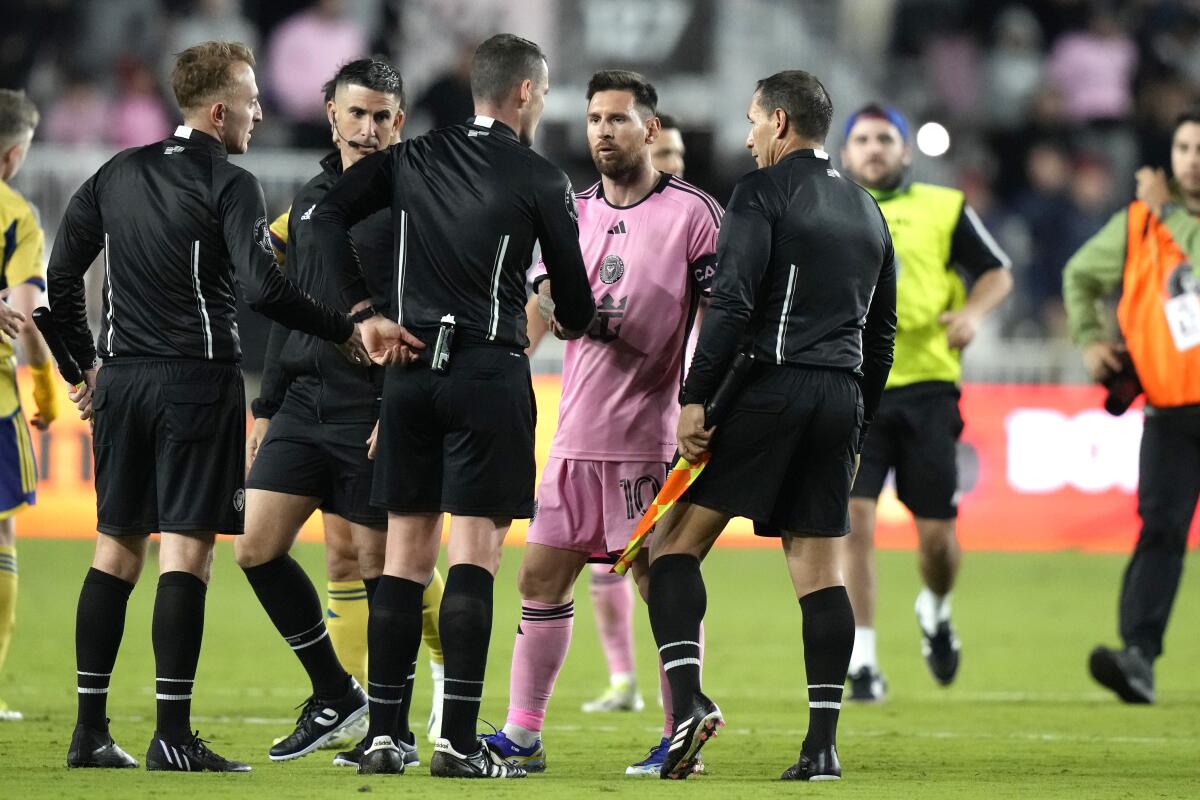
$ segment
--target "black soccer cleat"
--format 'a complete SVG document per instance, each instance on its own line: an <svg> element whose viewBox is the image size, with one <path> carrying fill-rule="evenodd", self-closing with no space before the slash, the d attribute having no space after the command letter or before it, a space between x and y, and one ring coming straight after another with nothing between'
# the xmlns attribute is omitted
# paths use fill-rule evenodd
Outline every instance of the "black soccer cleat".
<svg viewBox="0 0 1200 800"><path fill-rule="evenodd" d="M350 750L338 753L333 760L334 766L358 767L363 755L372 743L368 738L364 738ZM412 741L408 743L399 737L393 737L393 741L400 751L404 760L405 768L420 766L419 755L414 734L410 730L409 737Z"/></svg>
<svg viewBox="0 0 1200 800"><path fill-rule="evenodd" d="M251 767L247 764L229 760L207 748L207 741L195 734L187 741L181 744L170 744L156 732L150 743L146 756L146 768L150 771L203 772L251 772Z"/></svg>
<svg viewBox="0 0 1200 800"><path fill-rule="evenodd" d="M67 756L67 768L134 768L138 766L138 762L117 745L107 730L97 730L78 723L73 732Z"/></svg>
<svg viewBox="0 0 1200 800"><path fill-rule="evenodd" d="M691 713L682 722L678 722L665 756L660 773L662 779L682 780L692 774L701 747L710 739L715 737L719 728L724 726L725 722L719 708L705 695L698 693L693 699Z"/></svg>
<svg viewBox="0 0 1200 800"><path fill-rule="evenodd" d="M358 683L351 676L347 692L342 696L332 700L324 700L311 695L303 704L293 733L281 740L269 750L269 758L274 761L285 761L301 757L315 751L344 728L352 724L368 712L368 703L366 695Z"/></svg>
<svg viewBox="0 0 1200 800"><path fill-rule="evenodd" d="M861 703L880 703L886 699L887 683L879 671L869 666L864 666L847 676L850 689L847 700Z"/></svg>
<svg viewBox="0 0 1200 800"><path fill-rule="evenodd" d="M949 686L953 681L959 668L961 644L951 623L946 620L940 622L934 634L930 635L922 627L922 640L921 649L931 675L942 686Z"/></svg>
<svg viewBox="0 0 1200 800"><path fill-rule="evenodd" d="M809 753L802 751L796 764L785 770L781 776L781 780L788 781L836 781L841 779L842 771L835 747L832 746Z"/></svg>
<svg viewBox="0 0 1200 800"><path fill-rule="evenodd" d="M358 763L358 774L403 774L406 766L403 754L391 736L376 736L361 756Z"/></svg>
<svg viewBox="0 0 1200 800"><path fill-rule="evenodd" d="M1102 685L1115 693L1122 701L1132 704L1152 704L1155 700L1154 680L1152 663L1145 657L1137 647L1128 647L1122 651L1098 645L1092 652L1089 659L1089 667L1092 677Z"/></svg>
<svg viewBox="0 0 1200 800"><path fill-rule="evenodd" d="M461 754L454 749L448 740L439 737L435 744L435 750L430 763L430 773L433 777L479 779L510 779L526 777L528 773L524 768L508 764L481 741L478 751L467 755Z"/></svg>

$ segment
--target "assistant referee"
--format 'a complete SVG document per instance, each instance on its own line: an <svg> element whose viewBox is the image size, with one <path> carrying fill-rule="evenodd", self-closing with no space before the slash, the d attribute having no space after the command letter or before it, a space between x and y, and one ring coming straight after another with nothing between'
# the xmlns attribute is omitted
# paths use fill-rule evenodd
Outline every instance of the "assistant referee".
<svg viewBox="0 0 1200 800"><path fill-rule="evenodd" d="M368 682L372 744L360 762L360 772L402 770L388 722L420 643L422 595L438 559L443 512L450 513L449 565L439 621L445 666L442 732L429 767L433 776L490 778L523 777L524 770L496 764L476 739L476 720L481 699L492 616L492 590L502 542L513 518L528 518L533 514L535 408L526 355L525 276L537 240L550 276L557 324L569 338L584 334L596 310L579 246L574 198L568 177L529 148L541 117L549 82L546 58L536 43L501 33L478 46L470 74L476 114L466 124L440 129L363 159L339 179L313 213L313 233L327 265L344 276L344 298L355 314L367 316L370 296L349 232L352 225L380 208L391 208L396 239L394 294L400 300L396 323L376 315L363 322L364 343L380 363L388 361L388 350L419 350L423 358L409 369L390 368L385 377L371 505L389 510L385 566L370 607ZM448 363L430 364L443 321L447 333L454 327Z"/></svg>
<svg viewBox="0 0 1200 800"><path fill-rule="evenodd" d="M760 535L780 536L803 618L803 643L809 702L809 726L798 762L782 774L785 780L837 779L841 773L835 747L836 723L854 635L854 617L843 582L839 538L848 532L847 502L862 443L881 395L893 357L896 317L896 268L889 228L871 195L833 169L822 147L832 120L832 102L823 85L809 72L783 71L759 82L748 112L751 130L746 143L760 168L739 180L725 212L717 247L718 266L709 307L682 395L678 434L680 453L694 463L711 448L711 463L658 527L652 544L649 599L651 622L671 688L676 729L660 774L664 778L686 779L699 748L724 722L719 708L701 692L699 631L707 603L700 562L733 515L752 518ZM741 345L756 362L722 426L705 429L705 410Z"/></svg>
<svg viewBox="0 0 1200 800"><path fill-rule="evenodd" d="M262 188L250 173L228 162L227 154L246 152L253 127L261 118L251 50L238 43L208 42L183 51L174 65L170 81L185 122L166 140L119 153L84 183L69 203L50 258L48 290L54 321L75 361L86 371L86 386L72 393L84 419L92 417L99 535L95 557L80 594L76 627L79 715L68 754L69 767L136 767L108 733L105 700L123 630L126 604L143 566L148 533L162 531L159 580L152 630L156 667L157 726L145 759L148 770L247 772L249 767L214 754L191 729L190 703L203 630L205 597L216 533L240 534L243 530L245 405L237 324L238 285L252 308L285 325L338 343L353 339L354 327L345 314L315 301L286 280L273 260ZM87 324L83 276L102 250L105 275L102 325L97 348ZM97 369L97 349L105 365Z"/></svg>

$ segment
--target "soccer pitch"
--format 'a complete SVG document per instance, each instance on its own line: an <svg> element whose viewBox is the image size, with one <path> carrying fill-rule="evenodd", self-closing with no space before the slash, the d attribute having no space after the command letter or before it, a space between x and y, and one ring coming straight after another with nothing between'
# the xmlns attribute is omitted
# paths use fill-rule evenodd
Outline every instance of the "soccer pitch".
<svg viewBox="0 0 1200 800"><path fill-rule="evenodd" d="M778 783L778 773L795 760L807 721L799 612L776 550L718 549L703 566L709 589L705 688L724 710L729 726L702 752L709 772L680 784L624 777L624 765L640 759L661 735L652 641L643 608L637 618L639 679L648 709L640 714L586 715L578 710L607 680L584 580L578 585L574 641L550 708L546 733L548 772L515 782L432 782L426 767L432 747L421 742L422 765L401 776L359 776L351 769L333 767L325 750L295 762L271 764L265 754L274 737L288 733L307 690L303 673L259 606L225 542L218 546L193 712L195 725L219 753L253 764L251 775L148 774L144 769L113 772L65 769L65 755L74 721L73 625L76 597L90 557L91 542L28 540L19 542L21 578L18 627L7 667L0 677L0 696L27 715L24 723L0 723L0 797L14 800L35 797L349 797L369 793L503 797L561 797L613 792L633 796L768 797L812 794L850 798L1159 798L1200 796L1200 689L1194 676L1200 657L1200 580L1185 574L1158 674L1158 706L1125 707L1090 681L1084 669L1088 652L1097 641L1115 642L1115 604L1123 558L1070 553L1032 554L968 553L953 603L963 649L960 679L949 689L936 688L921 659L912 603L919 586L912 552L880 552L879 648L891 695L882 706L844 706L838 744L846 778L840 783L803 785ZM141 762L153 728L153 662L149 637L156 565L148 562L146 575L131 598L124 641L110 695L113 735ZM521 550L507 549L496 587L496 612L482 718L503 724L512 638L520 614L514 583ZM422 728L429 708L428 662L422 652L412 718ZM324 585L321 549L301 544L296 553L320 585Z"/></svg>

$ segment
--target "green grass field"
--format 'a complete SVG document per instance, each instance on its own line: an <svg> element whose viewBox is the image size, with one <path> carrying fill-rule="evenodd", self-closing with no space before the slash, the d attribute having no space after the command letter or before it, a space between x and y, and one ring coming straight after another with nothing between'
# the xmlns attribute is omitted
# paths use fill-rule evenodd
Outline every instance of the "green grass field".
<svg viewBox="0 0 1200 800"><path fill-rule="evenodd" d="M90 557L90 542L24 541L20 544L21 588L18 630L0 685L0 696L27 714L24 723L0 724L0 798L55 798L220 796L261 797L348 797L367 792L516 797L618 793L642 796L763 797L781 796L967 798L1147 798L1200 796L1200 694L1195 667L1200 660L1200 584L1193 573L1185 577L1158 677L1160 703L1154 707L1123 707L1088 680L1085 659L1095 642L1114 639L1115 595L1123 558L1074 554L968 554L954 606L965 656L957 685L939 690L925 672L911 610L917 584L912 553L881 553L880 649L892 696L883 706L844 708L838 745L846 776L840 784L786 785L774 780L795 757L807 722L799 611L776 551L716 550L704 568L710 591L705 690L720 703L730 725L703 751L709 773L679 784L624 778L623 768L658 740L660 726L652 645L644 615L637 620L639 673L648 708L641 714L586 716L578 710L606 681L584 582L579 586L574 644L552 702L546 730L550 771L517 783L432 783L424 765L401 777L365 778L332 764L324 751L290 764L270 764L265 753L274 737L287 732L306 690L303 673L266 618L224 544L218 550L194 706L195 724L220 753L253 763L251 775L188 775L66 770L65 753L74 720L73 619L79 583ZM149 638L154 566L148 565L146 578L132 597L124 643L109 698L113 733L140 761L153 728L153 664ZM503 724L512 636L519 613L514 585L520 550L508 550L497 584L496 613L483 718ZM429 677L422 658L413 718L423 722L429 707ZM323 587L321 550L306 544L297 553Z"/></svg>

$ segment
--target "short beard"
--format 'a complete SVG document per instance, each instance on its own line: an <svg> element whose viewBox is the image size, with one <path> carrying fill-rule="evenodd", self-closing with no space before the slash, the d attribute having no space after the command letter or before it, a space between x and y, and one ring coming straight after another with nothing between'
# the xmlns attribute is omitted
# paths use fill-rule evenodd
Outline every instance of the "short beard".
<svg viewBox="0 0 1200 800"><path fill-rule="evenodd" d="M879 182L868 187L876 191L890 192L898 188L903 184L908 168L902 165L899 169L883 176ZM862 185L866 185L864 181Z"/></svg>
<svg viewBox="0 0 1200 800"><path fill-rule="evenodd" d="M615 160L604 163L593 153L593 163L600 174L619 183L636 172L641 164L642 154L632 152L623 155Z"/></svg>

